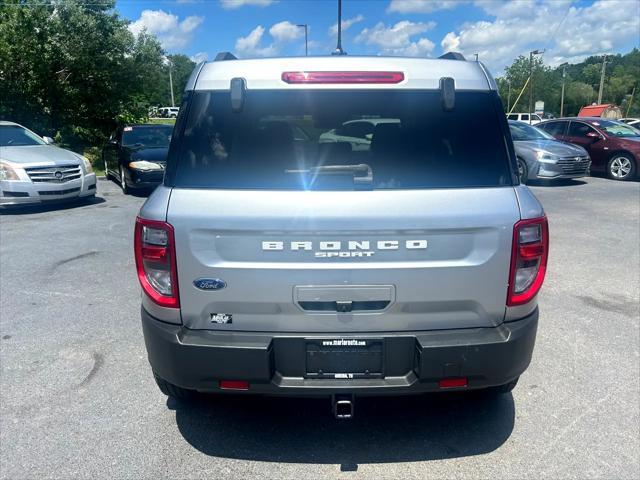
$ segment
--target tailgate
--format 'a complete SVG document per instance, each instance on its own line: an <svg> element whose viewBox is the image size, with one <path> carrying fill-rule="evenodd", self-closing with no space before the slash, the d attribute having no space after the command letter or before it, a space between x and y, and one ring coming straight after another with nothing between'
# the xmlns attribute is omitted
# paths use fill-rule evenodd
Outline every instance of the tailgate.
<svg viewBox="0 0 640 480"><path fill-rule="evenodd" d="M513 187L493 188L354 192L209 190L203 189L172 189L167 221L175 227L179 286L182 321L189 329L286 332L383 332L494 326L502 322L504 317L513 227L520 215ZM204 289L195 286L198 279L217 279L224 288Z"/></svg>

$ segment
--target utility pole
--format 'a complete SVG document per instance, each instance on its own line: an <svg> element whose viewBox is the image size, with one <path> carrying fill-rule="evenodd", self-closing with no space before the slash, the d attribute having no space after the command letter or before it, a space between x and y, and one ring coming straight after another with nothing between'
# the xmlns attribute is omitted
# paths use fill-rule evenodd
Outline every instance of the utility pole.
<svg viewBox="0 0 640 480"><path fill-rule="evenodd" d="M566 62L561 65L563 67L562 76L561 100L560 111L560 117L563 117L564 105L565 82L566 74L566 68L567 62Z"/></svg>
<svg viewBox="0 0 640 480"><path fill-rule="evenodd" d="M530 88L529 91L529 120L530 126L532 123L532 116L534 107L533 102L533 98L534 84L532 74L533 76L533 55L536 55L544 53L544 50L535 50L530 52L529 73Z"/></svg>
<svg viewBox="0 0 640 480"><path fill-rule="evenodd" d="M346 52L342 49L341 36L342 27L341 23L342 11L342 0L338 0L338 13L337 32L338 36L336 49L332 53L332 55L346 55Z"/></svg>
<svg viewBox="0 0 640 480"><path fill-rule="evenodd" d="M600 105L602 102L603 90L605 75L606 63L606 55L604 55L603 59L599 89L598 98L597 104Z"/></svg>
<svg viewBox="0 0 640 480"><path fill-rule="evenodd" d="M170 85L171 99L171 103L172 107L175 107L175 103L173 86L172 77L172 63L169 59L169 65L168 63L169 69L169 79Z"/></svg>
<svg viewBox="0 0 640 480"><path fill-rule="evenodd" d="M511 88L511 83L510 79L507 79L508 85L508 103L507 112L511 111L510 110L510 106Z"/></svg>
<svg viewBox="0 0 640 480"><path fill-rule="evenodd" d="M305 32L305 56L308 56L308 24L298 24L297 27L304 28Z"/></svg>

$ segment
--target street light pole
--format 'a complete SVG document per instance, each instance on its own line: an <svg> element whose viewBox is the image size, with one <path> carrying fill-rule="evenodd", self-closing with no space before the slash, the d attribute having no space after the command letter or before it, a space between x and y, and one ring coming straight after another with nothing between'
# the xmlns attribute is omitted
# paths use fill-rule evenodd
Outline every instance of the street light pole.
<svg viewBox="0 0 640 480"><path fill-rule="evenodd" d="M298 24L297 27L304 28L305 32L305 56L308 56L308 24Z"/></svg>
<svg viewBox="0 0 640 480"><path fill-rule="evenodd" d="M172 75L172 63L169 59L169 65L168 63L169 69L169 80L170 84L171 100L172 107L175 107L175 103L173 86Z"/></svg>
<svg viewBox="0 0 640 480"><path fill-rule="evenodd" d="M341 23L342 13L342 0L338 0L338 10L337 33L337 45L336 49L332 53L332 55L346 55L346 53L342 47L342 27Z"/></svg>
<svg viewBox="0 0 640 480"><path fill-rule="evenodd" d="M508 78L507 83L508 81L508 103L507 112L511 111L510 110L510 105L511 87L511 82Z"/></svg>
<svg viewBox="0 0 640 480"><path fill-rule="evenodd" d="M529 74L530 89L529 90L529 123L532 124L532 115L534 107L533 102L533 90L534 84L532 74L533 76L533 55L536 55L544 53L544 50L534 50L530 51Z"/></svg>
<svg viewBox="0 0 640 480"><path fill-rule="evenodd" d="M566 62L561 65L563 67L562 76L561 100L560 111L560 117L563 117L564 105L565 82L566 74L566 68L567 62Z"/></svg>

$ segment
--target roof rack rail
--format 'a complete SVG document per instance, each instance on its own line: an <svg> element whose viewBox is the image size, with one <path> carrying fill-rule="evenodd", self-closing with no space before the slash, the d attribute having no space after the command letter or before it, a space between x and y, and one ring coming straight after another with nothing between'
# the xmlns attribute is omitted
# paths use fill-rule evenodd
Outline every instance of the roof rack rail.
<svg viewBox="0 0 640 480"><path fill-rule="evenodd" d="M233 60L237 60L237 57L230 52L219 52L216 56L214 60L215 62L222 61Z"/></svg>
<svg viewBox="0 0 640 480"><path fill-rule="evenodd" d="M458 52L448 52L438 57L439 59L458 60L462 61L466 61L465 57L460 53Z"/></svg>

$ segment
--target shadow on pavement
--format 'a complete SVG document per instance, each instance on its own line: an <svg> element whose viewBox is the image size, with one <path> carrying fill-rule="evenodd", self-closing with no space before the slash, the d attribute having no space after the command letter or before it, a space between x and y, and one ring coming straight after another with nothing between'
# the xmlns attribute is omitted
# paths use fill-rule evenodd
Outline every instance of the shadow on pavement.
<svg viewBox="0 0 640 480"><path fill-rule="evenodd" d="M513 429L515 410L512 394L494 396L472 392L465 394L442 394L400 397L356 398L355 418L351 420L334 420L329 399L308 399L229 395L202 396L188 404L169 399L167 404L170 409L175 410L177 425L181 434L189 444L206 455L235 459L295 463L340 464L343 471L357 470L357 464L420 461L470 456L491 452L501 446L509 437Z"/></svg>
<svg viewBox="0 0 640 480"><path fill-rule="evenodd" d="M65 201L28 205L4 206L0 208L0 215L20 215L46 213L48 212L68 210L90 205L97 205L107 202L103 197L93 197L88 199L76 199Z"/></svg>
<svg viewBox="0 0 640 480"><path fill-rule="evenodd" d="M551 180L535 179L527 182L528 186L556 187L568 187L588 185L586 184L588 183L582 180L570 179L559 179Z"/></svg>

